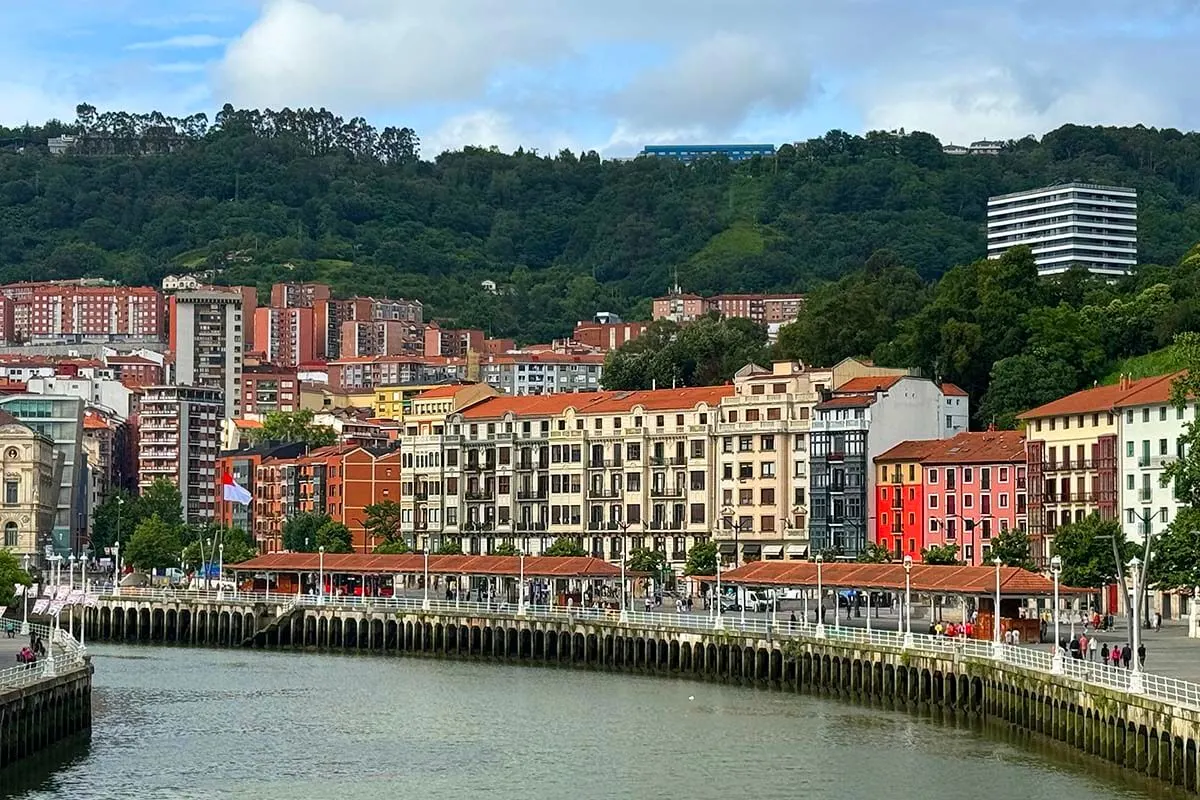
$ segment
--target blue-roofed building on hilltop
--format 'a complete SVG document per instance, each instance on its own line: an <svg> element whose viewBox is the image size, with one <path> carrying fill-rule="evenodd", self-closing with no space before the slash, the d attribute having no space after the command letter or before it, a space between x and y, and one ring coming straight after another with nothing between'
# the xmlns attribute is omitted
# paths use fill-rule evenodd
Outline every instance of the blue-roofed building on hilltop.
<svg viewBox="0 0 1200 800"><path fill-rule="evenodd" d="M723 145L646 145L640 154L641 156L672 159L686 163L690 163L699 159L715 157L724 157L732 161L745 161L757 156L770 157L775 155L776 149L772 144L725 144Z"/></svg>

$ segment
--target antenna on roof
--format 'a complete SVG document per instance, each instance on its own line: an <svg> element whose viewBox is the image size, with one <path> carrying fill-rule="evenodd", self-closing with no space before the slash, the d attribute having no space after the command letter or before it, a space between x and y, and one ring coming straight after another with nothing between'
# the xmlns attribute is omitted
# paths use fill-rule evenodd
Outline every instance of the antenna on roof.
<svg viewBox="0 0 1200 800"><path fill-rule="evenodd" d="M656 379L652 379L652 390L656 390L657 388L656 382L657 383Z"/></svg>

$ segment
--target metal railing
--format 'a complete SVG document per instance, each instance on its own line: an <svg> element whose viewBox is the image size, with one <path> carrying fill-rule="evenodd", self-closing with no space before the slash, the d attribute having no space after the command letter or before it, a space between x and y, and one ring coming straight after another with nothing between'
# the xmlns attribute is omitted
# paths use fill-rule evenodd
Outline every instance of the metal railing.
<svg viewBox="0 0 1200 800"><path fill-rule="evenodd" d="M912 652L992 660L1048 675L1059 675L1093 685L1148 696L1171 704L1200 708L1200 684L1164 676L1136 672L1142 686L1138 690L1134 671L1062 655L1061 673L1056 673L1052 649L1048 646L996 644L991 641L915 633L910 635L894 629L864 628L757 616L743 617L738 611L717 616L711 612L677 613L628 609L624 612L612 609L526 603L523 618L594 621L682 632L707 632L718 630L759 635L769 638L825 641L896 648ZM521 615L521 605L505 600L481 602L417 596L373 597L320 595L121 588L120 598L238 602L277 603L291 611L291 607L435 612L513 617Z"/></svg>
<svg viewBox="0 0 1200 800"><path fill-rule="evenodd" d="M31 664L21 664L0 669L0 690L22 687L46 679L82 666L87 652L85 647L63 630L36 623L28 623L28 631L48 643L48 655Z"/></svg>

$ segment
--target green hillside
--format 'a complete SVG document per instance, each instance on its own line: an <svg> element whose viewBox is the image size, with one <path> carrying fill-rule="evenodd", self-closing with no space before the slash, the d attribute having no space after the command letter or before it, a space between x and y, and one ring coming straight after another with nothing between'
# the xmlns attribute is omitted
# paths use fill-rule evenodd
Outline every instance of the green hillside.
<svg viewBox="0 0 1200 800"><path fill-rule="evenodd" d="M927 282L983 254L986 197L1072 178L1134 186L1140 191L1141 261L1173 265L1200 236L1200 136L1171 130L1066 126L1037 139L1014 142L998 157L944 155L936 138L924 133L851 135L837 130L796 147L784 145L776 158L737 164L714 160L686 166L665 160L602 161L595 153L507 153L475 148L420 157L416 133L309 110L258 111L224 108L213 120L105 112L81 105L78 121L0 132L0 140L25 141L25 148L0 151L0 280L102 276L137 283L154 282L171 271L222 268L219 280L267 285L280 277L328 279L340 291L420 297L437 317L530 341L557 337L599 309L634 314L675 281L697 292L809 290L861 267L873 253L885 248ZM50 157L45 138L65 132L85 133L86 155ZM478 285L487 278L509 289L491 296Z"/></svg>

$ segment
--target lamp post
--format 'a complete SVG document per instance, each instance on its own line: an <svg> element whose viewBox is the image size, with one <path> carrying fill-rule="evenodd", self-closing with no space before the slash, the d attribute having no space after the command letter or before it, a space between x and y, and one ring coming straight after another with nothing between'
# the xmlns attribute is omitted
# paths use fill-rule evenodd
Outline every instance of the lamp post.
<svg viewBox="0 0 1200 800"><path fill-rule="evenodd" d="M995 593L993 615L993 654L997 659L1001 659L1003 655L1001 632L1000 604L1001 600L1001 574L1002 558L996 557L993 562L995 567Z"/></svg>
<svg viewBox="0 0 1200 800"><path fill-rule="evenodd" d="M120 566L120 544L119 540L115 543L114 550L114 563L113 568L114 572L113 589L115 596L120 596L121 571Z"/></svg>
<svg viewBox="0 0 1200 800"><path fill-rule="evenodd" d="M1129 685L1129 692L1141 693L1143 689L1143 680L1139 655L1140 641L1140 624L1135 624L1131 628L1131 645L1133 653ZM1129 563L1130 573L1133 580L1132 613L1133 619L1140 623L1139 610L1141 584L1144 577L1145 565L1135 556Z"/></svg>
<svg viewBox="0 0 1200 800"><path fill-rule="evenodd" d="M622 623L628 623L628 613L626 603L626 564L625 559L622 554L620 566L621 571L620 584L620 612L619 621Z"/></svg>
<svg viewBox="0 0 1200 800"><path fill-rule="evenodd" d="M722 509L722 515L727 528L733 530L735 539L734 566L737 567L740 562L740 532L742 524L740 519L735 520L734 516L734 510L732 506L727 506Z"/></svg>
<svg viewBox="0 0 1200 800"><path fill-rule="evenodd" d="M825 638L825 628L823 620L824 616L823 583L822 566L823 568L823 555L819 552L814 559L817 566L817 579L818 587L816 636L819 638Z"/></svg>
<svg viewBox="0 0 1200 800"><path fill-rule="evenodd" d="M1052 672L1056 674L1062 674L1064 670L1062 651L1060 644L1059 581L1062 565L1062 560L1060 556L1056 555L1051 558L1051 569L1053 580L1054 626L1054 654L1052 660Z"/></svg>
<svg viewBox="0 0 1200 800"><path fill-rule="evenodd" d="M323 559L325 550L324 546L319 546L318 550L319 554L319 574L318 597L318 604L324 605L324 580ZM269 595L269 583L265 588Z"/></svg>
<svg viewBox="0 0 1200 800"><path fill-rule="evenodd" d="M21 636L29 636L28 609L29 604L28 587L22 595L23 607L22 625ZM29 570L30 558L26 553L22 558L22 562L23 568L27 575Z"/></svg>
<svg viewBox="0 0 1200 800"><path fill-rule="evenodd" d="M519 571L518 604L518 616L525 616L526 612L525 591L524 564L524 560L525 556L523 550L519 556Z"/></svg>
<svg viewBox="0 0 1200 800"><path fill-rule="evenodd" d="M422 609L426 611L430 610L429 587L429 553L427 548L423 551L424 561L424 572ZM523 555L522 557L522 565L523 563Z"/></svg>
<svg viewBox="0 0 1200 800"><path fill-rule="evenodd" d="M74 611L74 607L71 603L71 596L74 586L74 571L76 560L76 556L73 551L69 557L69 574L67 598L68 620L68 632L73 638L74 634L73 627Z"/></svg>
<svg viewBox="0 0 1200 800"><path fill-rule="evenodd" d="M913 647L913 639L911 629L911 608L910 604L911 588L911 571L913 564L912 556L905 554L903 561L903 566L905 574L905 606L904 610L905 624L905 630L903 642L903 647L908 648Z"/></svg>
<svg viewBox="0 0 1200 800"><path fill-rule="evenodd" d="M715 611L714 622L714 628L718 630L723 629L723 624L721 603L722 599L721 584L721 558L718 550L715 557L716 575L716 593L713 602Z"/></svg>
<svg viewBox="0 0 1200 800"><path fill-rule="evenodd" d="M223 555L224 545L223 542L218 545L219 560L218 561L218 599L221 599L223 595Z"/></svg>

